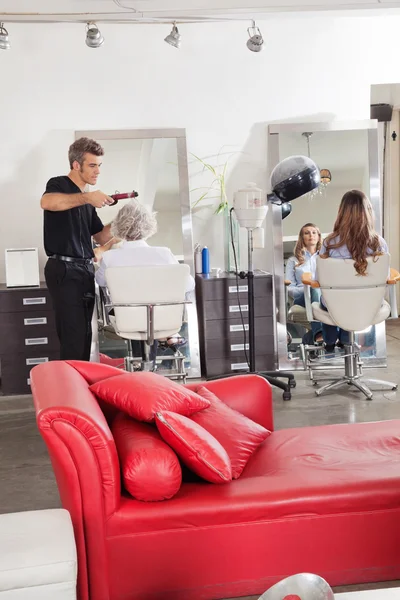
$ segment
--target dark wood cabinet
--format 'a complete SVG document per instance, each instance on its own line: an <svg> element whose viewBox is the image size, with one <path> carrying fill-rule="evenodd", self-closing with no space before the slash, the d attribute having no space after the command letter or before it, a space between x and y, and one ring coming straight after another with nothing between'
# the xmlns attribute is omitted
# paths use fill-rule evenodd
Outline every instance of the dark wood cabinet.
<svg viewBox="0 0 400 600"><path fill-rule="evenodd" d="M203 377L210 377L248 370L245 350L244 327L246 334L246 350L249 344L248 327L248 306L247 279L239 279L237 284L236 277L232 274L225 274L217 276L196 275L196 297L199 331L201 371ZM268 274L255 276L254 285L256 370L274 370L276 361L275 356L273 306L272 276Z"/></svg>
<svg viewBox="0 0 400 600"><path fill-rule="evenodd" d="M0 284L0 357L1 379L1 391L3 395L24 394L31 394L30 381L30 370L37 364L59 358L59 343L56 331L54 314L50 296L45 283L41 283L40 287L30 288L7 288L4 284Z"/></svg>

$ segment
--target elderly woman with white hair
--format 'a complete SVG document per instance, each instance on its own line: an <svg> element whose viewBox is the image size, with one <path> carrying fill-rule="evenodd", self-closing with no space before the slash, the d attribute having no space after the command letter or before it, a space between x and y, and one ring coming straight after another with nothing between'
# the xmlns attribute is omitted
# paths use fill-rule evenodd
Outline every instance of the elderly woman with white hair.
<svg viewBox="0 0 400 600"><path fill-rule="evenodd" d="M96 281L102 287L106 286L105 275L106 267L131 266L159 266L167 264L178 264L178 261L169 248L165 247L150 246L146 240L156 233L157 229L156 213L152 212L149 208L136 200L132 200L120 209L111 226L111 231L113 236L123 241L120 247L104 252L96 253L97 260L102 257L100 266L96 273ZM189 275L186 287L187 293L193 290L195 286L193 277Z"/></svg>
<svg viewBox="0 0 400 600"><path fill-rule="evenodd" d="M149 245L146 240L156 233L157 229L156 213L152 212L148 207L136 200L132 200L120 209L111 225L111 232L116 241L123 240L120 247L105 251L104 247L94 250L97 262L101 261L95 277L100 287L106 286L105 273L108 267L133 266L160 266L168 264L178 264L178 261L169 248ZM168 345L172 346L186 341L177 334L166 341ZM189 274L186 285L186 293L191 292L195 286L194 278ZM132 340L132 349L136 353L141 343ZM157 346L156 342L150 355L154 359Z"/></svg>

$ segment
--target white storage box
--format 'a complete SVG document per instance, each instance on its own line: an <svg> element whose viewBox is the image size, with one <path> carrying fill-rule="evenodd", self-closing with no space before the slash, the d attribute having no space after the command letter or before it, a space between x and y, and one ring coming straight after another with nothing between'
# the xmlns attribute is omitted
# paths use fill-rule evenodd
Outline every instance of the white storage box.
<svg viewBox="0 0 400 600"><path fill-rule="evenodd" d="M39 263L38 256L38 248L16 248L14 249L5 249L6 287L35 287L40 285Z"/></svg>

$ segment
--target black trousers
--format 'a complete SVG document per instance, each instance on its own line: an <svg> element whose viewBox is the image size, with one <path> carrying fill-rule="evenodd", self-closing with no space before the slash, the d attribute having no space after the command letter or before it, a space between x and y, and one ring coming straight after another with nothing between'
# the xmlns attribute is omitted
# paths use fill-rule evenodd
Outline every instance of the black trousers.
<svg viewBox="0 0 400 600"><path fill-rule="evenodd" d="M52 299L55 312L57 333L60 341L60 359L65 360L89 360L92 336L91 322L94 308L95 298L94 267L90 264L86 265L53 259L48 259L45 268L45 280Z"/></svg>

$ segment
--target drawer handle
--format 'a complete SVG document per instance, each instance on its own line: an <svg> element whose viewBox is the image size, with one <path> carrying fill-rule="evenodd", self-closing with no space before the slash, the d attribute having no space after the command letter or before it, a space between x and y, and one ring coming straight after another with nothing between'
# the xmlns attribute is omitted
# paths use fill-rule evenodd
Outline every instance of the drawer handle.
<svg viewBox="0 0 400 600"><path fill-rule="evenodd" d="M231 369L232 371L241 370L249 370L249 366L246 361L243 363L237 363L231 364Z"/></svg>
<svg viewBox="0 0 400 600"><path fill-rule="evenodd" d="M249 329L249 325L247 324L243 325L231 325L230 328L230 332L246 331L250 330Z"/></svg>
<svg viewBox="0 0 400 600"><path fill-rule="evenodd" d="M47 317L39 317L35 318L24 318L24 325L34 325L47 324Z"/></svg>
<svg viewBox="0 0 400 600"><path fill-rule="evenodd" d="M26 364L27 366L31 366L40 364L45 363L49 361L49 358L47 357L40 357L36 358L26 358Z"/></svg>
<svg viewBox="0 0 400 600"><path fill-rule="evenodd" d="M38 338L25 338L25 345L29 346L34 345L44 345L48 344L48 338L46 337L40 337Z"/></svg>
<svg viewBox="0 0 400 600"><path fill-rule="evenodd" d="M246 343L246 345L242 344L232 344L230 347L231 351L240 351L245 350L243 349L249 350L249 343Z"/></svg>
<svg viewBox="0 0 400 600"><path fill-rule="evenodd" d="M29 377L27 380L27 385L30 386L31 385L31 381Z"/></svg>
<svg viewBox="0 0 400 600"><path fill-rule="evenodd" d="M248 305L240 305L242 306L236 305L233 305L229 306L229 312L233 313L236 312L248 312Z"/></svg>
<svg viewBox="0 0 400 600"><path fill-rule="evenodd" d="M23 298L23 305L31 305L46 304L46 297L32 297L28 298Z"/></svg>
<svg viewBox="0 0 400 600"><path fill-rule="evenodd" d="M239 286L229 286L229 293L242 292L248 292L248 286L246 285L241 285Z"/></svg>

